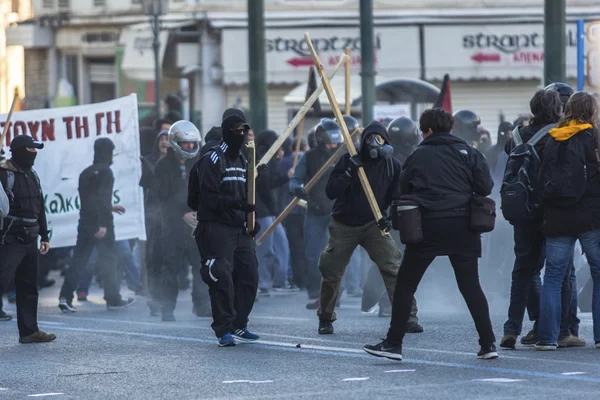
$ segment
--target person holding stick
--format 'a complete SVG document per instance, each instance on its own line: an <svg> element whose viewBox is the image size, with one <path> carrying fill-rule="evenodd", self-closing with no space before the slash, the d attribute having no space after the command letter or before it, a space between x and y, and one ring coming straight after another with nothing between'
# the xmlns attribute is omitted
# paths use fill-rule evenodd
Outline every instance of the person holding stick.
<svg viewBox="0 0 600 400"><path fill-rule="evenodd" d="M213 320L212 327L218 339L220 348L235 346L235 341L251 342L258 340L259 336L247 330L248 317L252 310L256 296L258 284L258 267L252 239L261 228L257 220L253 230L248 233L246 225L247 214L255 211L254 205L248 203L247 183L248 171L248 162L244 154L245 143L250 127L243 116L231 115L223 120L221 127L223 139L221 143L207 152L193 169L190 175L188 195L188 206L197 212L198 225L194 233L199 251L203 258L200 272L203 280L209 287Z"/></svg>
<svg viewBox="0 0 600 400"><path fill-rule="evenodd" d="M319 267L322 277L320 295L320 305L317 313L319 317L319 334L334 334L333 323L336 319L335 306L340 293L340 283L352 255L357 246L362 246L377 265L384 280L389 297L392 302L397 273L401 260L400 250L390 235L382 235L382 231L390 231L390 223L385 212L394 200L399 200L401 195L399 182L401 171L401 163L392 157L393 150L386 127L374 120L365 128L361 136L361 146L355 157L347 153L338 161L326 184L326 194L328 198L335 201L332 213L332 221L329 227L330 238L327 246L320 256ZM362 167L372 187L374 196L383 216L378 222L374 222L372 212L358 176L358 170Z"/></svg>

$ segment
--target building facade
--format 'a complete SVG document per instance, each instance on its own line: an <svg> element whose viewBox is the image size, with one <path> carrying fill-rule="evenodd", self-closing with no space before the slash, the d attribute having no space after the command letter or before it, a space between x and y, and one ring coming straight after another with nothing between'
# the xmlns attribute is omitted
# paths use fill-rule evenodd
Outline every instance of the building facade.
<svg viewBox="0 0 600 400"><path fill-rule="evenodd" d="M450 74L454 109L469 108L480 114L485 127L495 133L501 114L509 121L528 111L528 100L543 81L543 0L499 1L473 0L460 7L461 2L445 0L421 0L416 7L412 0L374 0L376 66L378 83L400 79L417 79L440 85L444 74ZM151 30L140 0L33 0L33 18L22 17L6 30L8 50L15 45L24 49L25 71L25 104L29 109L60 104L68 97L78 104L102 101L134 92L138 94L141 116L154 105L154 61ZM248 96L248 45L246 0L170 0L169 12L163 19L159 51L162 69L161 94L177 93L183 98L186 117L201 123L203 133L219 122L222 111L229 106L250 107ZM311 61L302 36L308 30L326 68L331 68L346 47L350 47L352 62L352 99L360 100L360 44L358 0L265 0L266 44L268 95L268 121L271 129L282 131L302 104L294 94L302 91ZM595 0L567 1L567 79L574 86L576 75L576 20L582 18L588 23L600 18L600 7ZM360 106L357 102L353 108L360 117ZM345 96L341 93L338 100L343 106Z"/></svg>

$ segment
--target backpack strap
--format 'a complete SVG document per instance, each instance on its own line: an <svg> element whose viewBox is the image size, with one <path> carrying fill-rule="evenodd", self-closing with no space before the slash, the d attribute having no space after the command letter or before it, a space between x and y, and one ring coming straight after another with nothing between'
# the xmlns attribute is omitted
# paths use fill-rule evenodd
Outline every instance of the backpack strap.
<svg viewBox="0 0 600 400"><path fill-rule="evenodd" d="M15 180L15 176L14 171L10 170L6 170L7 174L7 184L5 190L8 194L8 192L12 193L12 190L14 186Z"/></svg>
<svg viewBox="0 0 600 400"><path fill-rule="evenodd" d="M548 124L538 131L527 143L533 146L534 146L542 139L547 135L552 128L556 127L557 124Z"/></svg>
<svg viewBox="0 0 600 400"><path fill-rule="evenodd" d="M519 130L519 126L515 127L512 133L513 142L515 146L515 147L521 145L523 142Z"/></svg>

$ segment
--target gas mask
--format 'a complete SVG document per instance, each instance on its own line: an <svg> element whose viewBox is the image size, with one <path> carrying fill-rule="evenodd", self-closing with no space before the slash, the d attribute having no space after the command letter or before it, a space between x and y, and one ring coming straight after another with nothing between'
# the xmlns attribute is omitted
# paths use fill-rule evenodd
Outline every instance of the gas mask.
<svg viewBox="0 0 600 400"><path fill-rule="evenodd" d="M384 138L380 135L372 134L366 141L368 152L371 159L384 158L388 158L392 156L393 152L393 147L385 143Z"/></svg>

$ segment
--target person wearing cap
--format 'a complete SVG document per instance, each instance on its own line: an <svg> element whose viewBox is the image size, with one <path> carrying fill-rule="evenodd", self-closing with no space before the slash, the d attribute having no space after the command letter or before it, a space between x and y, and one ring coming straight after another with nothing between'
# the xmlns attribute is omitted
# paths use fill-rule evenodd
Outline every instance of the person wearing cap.
<svg viewBox="0 0 600 400"><path fill-rule="evenodd" d="M0 161L0 182L9 199L10 212L0 220L0 294L5 291L14 278L16 294L17 318L20 343L49 342L55 340L57 336L40 331L37 324L39 254L47 254L50 249L48 229L44 205L44 197L38 176L33 167L37 154L37 150L43 149L44 144L33 140L31 136L21 135L14 138L11 143L11 159ZM38 236L42 238L39 249L37 243Z"/></svg>
<svg viewBox="0 0 600 400"><path fill-rule="evenodd" d="M80 273L87 263L94 249L97 249L100 261L104 264L102 270L103 275L104 297L106 301L107 309L111 310L129 307L135 302L135 298L122 298L120 294L120 277L116 255L114 222L112 213L124 214L125 208L120 205L112 205L114 182L114 176L110 166L113 161L113 154L115 146L111 139L102 136L94 142L94 157L93 164L80 173L78 189L81 207L77 235L77 239L72 260L64 280L59 297L59 307L63 313L73 313L77 311L73 305L74 293L79 282Z"/></svg>
<svg viewBox="0 0 600 400"><path fill-rule="evenodd" d="M250 342L258 340L259 336L247 330L248 317L252 310L256 296L258 284L258 269L256 255L252 240L260 230L260 225L257 221L249 233L246 225L247 215L255 210L254 205L248 204L247 183L247 171L248 163L244 155L246 137L250 128L243 116L237 115L228 115L223 121L221 127L223 139L219 145L212 148L200 159L190 174L188 197L188 206L197 213L198 224L194 234L199 251L202 257L201 276L209 288L213 320L212 327L218 339L220 347L235 346L235 341Z"/></svg>

